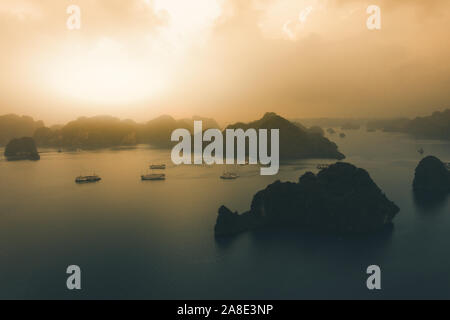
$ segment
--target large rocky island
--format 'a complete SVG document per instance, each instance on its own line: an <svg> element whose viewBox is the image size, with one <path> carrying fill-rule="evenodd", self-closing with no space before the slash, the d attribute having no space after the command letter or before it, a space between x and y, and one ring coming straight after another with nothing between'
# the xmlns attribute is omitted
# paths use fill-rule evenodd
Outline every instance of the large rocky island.
<svg viewBox="0 0 450 320"><path fill-rule="evenodd" d="M37 150L35 142L32 138L28 137L23 137L25 138L15 139L11 140L6 146L4 154L8 161L23 160L39 160L40 156Z"/></svg>
<svg viewBox="0 0 450 320"><path fill-rule="evenodd" d="M347 163L337 163L327 168L322 170L316 175L310 172L305 173L297 183L277 181L255 195L252 202L250 210L240 215L223 206L220 208L215 228L215 237L224 237L254 229L258 229L282 227L293 227L301 231L329 234L358 234L375 232L383 229L387 226L392 225L392 221L400 209L385 196L366 171Z"/></svg>

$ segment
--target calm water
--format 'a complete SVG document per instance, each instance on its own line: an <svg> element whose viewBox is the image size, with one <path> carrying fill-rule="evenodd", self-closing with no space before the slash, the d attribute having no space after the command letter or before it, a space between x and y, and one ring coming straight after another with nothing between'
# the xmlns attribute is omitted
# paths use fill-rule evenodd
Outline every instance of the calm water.
<svg viewBox="0 0 450 320"><path fill-rule="evenodd" d="M241 212L248 209L254 193L277 179L296 181L300 175L309 170L316 172L315 165L325 160L300 161L282 166L277 177L261 177L257 167L239 167L241 178L235 181L223 181L218 178L224 167L168 166L166 181L141 182L139 177L151 163L170 163L169 151L154 150L143 146L135 149L72 153L44 152L40 162L0 162L0 298L69 298L228 299L371 298L450 298L450 205L448 199L430 208L416 205L411 190L414 169L421 157L416 150L420 147L446 161L450 161L450 142L422 141L398 134L368 133L361 131L347 131L347 139L333 138L347 156L347 161L366 169L384 192L401 208L393 233L366 240L311 239L289 232L262 235L244 234L227 243L216 243L213 232L218 207L223 204ZM72 293L66 289L66 267L74 263L82 268L82 291ZM382 270L382 291L370 292L366 289L366 267L372 264L378 264ZM76 186L73 179L80 174L89 174L94 171L103 177L102 183Z"/></svg>

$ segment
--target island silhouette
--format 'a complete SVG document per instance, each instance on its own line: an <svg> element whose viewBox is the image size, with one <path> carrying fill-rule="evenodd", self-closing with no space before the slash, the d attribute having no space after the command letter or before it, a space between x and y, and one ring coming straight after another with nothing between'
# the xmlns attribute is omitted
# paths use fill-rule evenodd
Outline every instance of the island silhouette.
<svg viewBox="0 0 450 320"><path fill-rule="evenodd" d="M392 225L392 221L400 210L396 204L388 199L382 191L371 178L367 171L348 163L339 162L321 171L316 175L312 172L308 172L301 176L297 183L276 181L254 195L250 210L240 215L224 206L219 207L217 221L214 229L216 238L231 236L243 232L256 229L289 228L295 227L300 232L312 232L322 234L365 234L379 231Z"/></svg>

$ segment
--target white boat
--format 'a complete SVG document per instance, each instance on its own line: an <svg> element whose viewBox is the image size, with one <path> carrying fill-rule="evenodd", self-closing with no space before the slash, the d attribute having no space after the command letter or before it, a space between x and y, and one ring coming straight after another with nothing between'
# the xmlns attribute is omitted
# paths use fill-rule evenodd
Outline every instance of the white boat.
<svg viewBox="0 0 450 320"><path fill-rule="evenodd" d="M163 180L165 180L165 174L146 174L141 176L141 180L146 181Z"/></svg>
<svg viewBox="0 0 450 320"><path fill-rule="evenodd" d="M233 180L238 178L240 176L236 173L228 172L224 172L220 177L221 179L228 180Z"/></svg>
<svg viewBox="0 0 450 320"><path fill-rule="evenodd" d="M163 170L166 169L166 165L164 164L152 164L151 166L150 164L150 169L154 170L155 169L159 169Z"/></svg>
<svg viewBox="0 0 450 320"><path fill-rule="evenodd" d="M87 176L78 176L75 180L75 182L80 184L85 183L92 183L100 181L101 179L100 177L94 174L95 175Z"/></svg>

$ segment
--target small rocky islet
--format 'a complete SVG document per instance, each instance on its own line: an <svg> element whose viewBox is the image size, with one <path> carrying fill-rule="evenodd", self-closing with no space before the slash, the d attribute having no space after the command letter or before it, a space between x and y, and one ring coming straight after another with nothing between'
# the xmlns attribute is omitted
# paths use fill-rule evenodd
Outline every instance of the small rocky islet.
<svg viewBox="0 0 450 320"><path fill-rule="evenodd" d="M339 162L322 170L317 174L308 172L301 176L297 183L276 181L257 193L253 198L250 210L242 214L230 210L224 206L219 208L215 229L215 237L226 237L250 230L283 227L295 228L301 231L329 234L366 234L382 230L391 225L393 220L400 210L394 202L390 201L370 177L367 171L348 163Z"/></svg>
<svg viewBox="0 0 450 320"><path fill-rule="evenodd" d="M447 165L443 163L440 159L434 156L427 156L421 160L416 168L413 183L413 190L415 198L421 202L433 202L434 200L443 199L450 193L450 172Z"/></svg>
<svg viewBox="0 0 450 320"><path fill-rule="evenodd" d="M33 138L29 137L22 137L24 138L13 139L8 143L4 151L4 155L8 161L27 160L31 160L35 161L40 160L40 156L37 149L36 144Z"/></svg>

